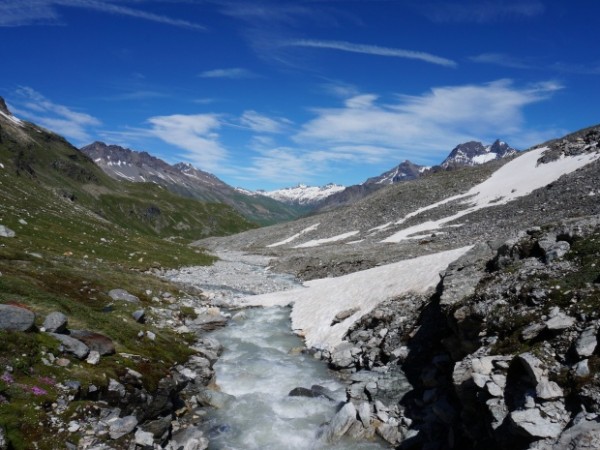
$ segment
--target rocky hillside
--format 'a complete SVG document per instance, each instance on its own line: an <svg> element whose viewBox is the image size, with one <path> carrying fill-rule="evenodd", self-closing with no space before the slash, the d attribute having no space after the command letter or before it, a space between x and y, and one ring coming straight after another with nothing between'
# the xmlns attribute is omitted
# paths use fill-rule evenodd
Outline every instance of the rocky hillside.
<svg viewBox="0 0 600 450"><path fill-rule="evenodd" d="M114 179L139 183L152 183L166 188L177 195L200 200L204 202L222 203L231 207L249 220L261 224L270 224L290 220L301 215L302 210L268 197L249 195L233 188L211 174L200 170L189 164L181 163L172 165L145 152L139 152L114 145L110 145L100 142L96 142L82 148L81 151L88 156L107 174Z"/></svg>
<svg viewBox="0 0 600 450"><path fill-rule="evenodd" d="M132 437L124 437L137 426L135 441L142 445L165 443L177 434L170 421L183 402L183 390L194 378L181 366L193 356L197 358L190 363L201 376L191 390L210 381L212 362L189 347L194 343L210 356L209 344L197 343L191 322L207 305L207 300L196 290L163 281L144 273L150 269L175 268L185 265L209 265L215 258L187 245L192 236L233 233L254 226L229 207L180 197L156 185L121 182L109 178L90 159L59 136L13 116L0 101L0 313L0 448L17 450L75 448L127 448Z"/></svg>

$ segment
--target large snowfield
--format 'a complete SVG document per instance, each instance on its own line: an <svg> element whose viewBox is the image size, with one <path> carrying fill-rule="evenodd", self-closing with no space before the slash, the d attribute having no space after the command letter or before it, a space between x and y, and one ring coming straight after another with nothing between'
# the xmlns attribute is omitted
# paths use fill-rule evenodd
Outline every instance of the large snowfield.
<svg viewBox="0 0 600 450"><path fill-rule="evenodd" d="M375 308L382 302L409 292L421 293L436 286L440 279L439 273L445 269L453 261L468 251L471 247L461 248L402 261L354 273L336 278L328 278L309 281L305 283L303 288L280 292L246 297L240 301L243 306L261 306L265 307L293 305L291 317L293 330L303 336L307 347L331 350L341 343L344 335L355 321ZM339 312L357 308L356 312L341 322L331 326L332 321Z"/></svg>

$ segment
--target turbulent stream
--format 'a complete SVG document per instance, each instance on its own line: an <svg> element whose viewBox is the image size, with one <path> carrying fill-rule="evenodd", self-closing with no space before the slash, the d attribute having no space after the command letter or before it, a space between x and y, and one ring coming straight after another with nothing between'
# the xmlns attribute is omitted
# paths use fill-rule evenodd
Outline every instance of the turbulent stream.
<svg viewBox="0 0 600 450"><path fill-rule="evenodd" d="M333 417L340 402L345 399L345 386L324 363L300 351L303 347L303 341L291 332L288 308L246 309L237 320L231 320L228 326L210 334L222 343L225 349L215 367L217 384L221 391L236 397L226 407L210 413L205 424L205 430L210 440L210 449L275 449L382 449L384 445L378 442L352 442L344 440L334 444L327 444L318 439L319 427ZM172 274L169 278L193 284L210 292L216 302L224 306L235 303L235 299L245 294L277 291L299 286L288 276L273 274L266 269L266 260L239 254L220 254L221 261L209 268L191 268L177 274ZM288 396L289 392L296 387L310 388L314 385L319 385L333 392L335 401L322 397L313 398Z"/></svg>

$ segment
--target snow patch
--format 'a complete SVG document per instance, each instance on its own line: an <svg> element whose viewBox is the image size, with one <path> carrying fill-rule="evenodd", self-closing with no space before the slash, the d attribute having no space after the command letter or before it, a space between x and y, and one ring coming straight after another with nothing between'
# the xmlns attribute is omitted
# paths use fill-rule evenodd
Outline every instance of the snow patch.
<svg viewBox="0 0 600 450"><path fill-rule="evenodd" d="M439 281L439 272L443 270L451 263L469 250L471 246L419 257L358 272L336 278L329 278L307 281L303 288L242 298L240 303L245 306L283 306L293 304L291 316L293 330L304 336L307 347L332 350L341 343L343 337L351 326L361 317L371 311L384 301L409 292L421 293L436 286ZM331 326L332 321L338 313L353 308L361 309L346 320Z"/></svg>
<svg viewBox="0 0 600 450"><path fill-rule="evenodd" d="M1 111L0 110L0 115L4 116L3 117L17 125L17 126L24 127L24 125L23 121L12 115L7 114Z"/></svg>
<svg viewBox="0 0 600 450"><path fill-rule="evenodd" d="M321 187L311 186L301 184L295 187L271 191L258 191L258 194L283 202L292 203L297 203L301 205L308 205L315 203L341 191L345 190L344 186L334 184L330 184Z"/></svg>
<svg viewBox="0 0 600 450"><path fill-rule="evenodd" d="M304 234L316 230L320 224L316 223L304 229L292 236L286 239L279 242L268 245L267 244L267 248L277 247L288 243L293 241Z"/></svg>
<svg viewBox="0 0 600 450"><path fill-rule="evenodd" d="M497 154L495 153L485 153L487 154L478 155L473 157L472 160L473 164L477 164L477 165L486 163L487 162L497 159Z"/></svg>
<svg viewBox="0 0 600 450"><path fill-rule="evenodd" d="M564 157L545 164L538 164L538 160L549 147L542 147L523 154L506 164L495 172L486 180L472 188L464 194L457 195L417 210L400 219L396 224L401 224L410 218L458 199L465 199L461 202L466 208L453 215L434 221L427 221L402 230L383 240L382 242L398 243L406 239L411 239L415 233L437 230L443 225L471 213L486 208L507 203L532 192L537 189L545 186L564 175L572 172L600 158L600 154L596 153L583 154L570 157Z"/></svg>
<svg viewBox="0 0 600 450"><path fill-rule="evenodd" d="M357 235L360 231L352 231L346 233L328 238L318 239L309 241L292 248L304 248L320 246L320 245L343 240L349 237Z"/></svg>

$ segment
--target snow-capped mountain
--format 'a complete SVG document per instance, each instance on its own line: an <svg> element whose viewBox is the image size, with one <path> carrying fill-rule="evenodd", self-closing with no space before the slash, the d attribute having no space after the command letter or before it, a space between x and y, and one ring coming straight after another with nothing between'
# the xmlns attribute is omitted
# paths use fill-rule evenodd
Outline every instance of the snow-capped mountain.
<svg viewBox="0 0 600 450"><path fill-rule="evenodd" d="M446 159L442 162L441 166L445 169L462 166L472 166L485 163L497 159L515 155L518 151L511 147L506 143L497 139L493 144L485 146L480 142L472 141L460 144L454 148Z"/></svg>
<svg viewBox="0 0 600 450"><path fill-rule="evenodd" d="M331 183L321 187L309 186L300 183L298 186L271 191L257 191L257 194L271 198L288 204L306 206L317 204L326 198L334 194L344 191L346 187Z"/></svg>
<svg viewBox="0 0 600 450"><path fill-rule="evenodd" d="M406 160L392 169L378 176L367 179L364 184L373 184L384 185L393 184L402 181L406 181L418 178L422 174L431 168L428 166L423 166L415 164L408 160Z"/></svg>

